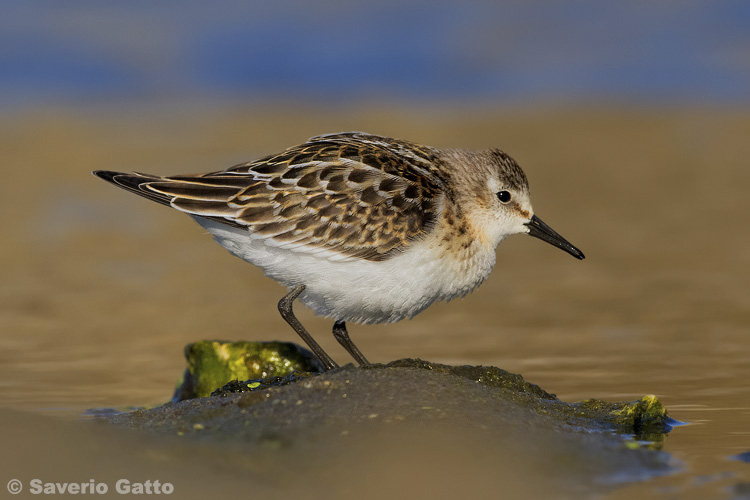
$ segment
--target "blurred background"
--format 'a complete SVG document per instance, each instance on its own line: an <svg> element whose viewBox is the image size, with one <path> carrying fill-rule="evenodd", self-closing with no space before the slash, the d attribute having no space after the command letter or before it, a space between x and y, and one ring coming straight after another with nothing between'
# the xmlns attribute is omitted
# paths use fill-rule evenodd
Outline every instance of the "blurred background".
<svg viewBox="0 0 750 500"><path fill-rule="evenodd" d="M750 205L747 194L750 176L750 3L737 1L641 2L404 1L156 2L38 1L0 3L0 219L3 229L0 264L0 406L72 416L92 407L158 404L168 399L184 364L181 347L199 339L298 340L275 311L284 289L219 247L188 218L102 183L88 172L103 169L169 174L218 170L277 151L323 133L360 129L441 147L502 148L517 159L529 176L536 213L588 255L582 263L530 237L515 236L499 246L497 267L487 283L463 301L437 305L409 322L350 328L350 334L370 359L379 362L410 356L448 363L491 364L516 372L565 399L633 399L647 393L657 393L675 418L693 424L673 432L665 450L686 464L683 474L655 483L678 492L720 491L749 471L746 464L726 459L750 448L749 330L750 324ZM349 361L330 335L331 323L299 308L301 319L336 360ZM712 477L697 487L689 477Z"/></svg>
<svg viewBox="0 0 750 500"><path fill-rule="evenodd" d="M91 107L147 103L183 107L186 103L215 105L217 101L266 102L275 98L338 106L374 100L405 103L443 101L489 105L518 105L600 101L638 103L747 103L750 84L748 44L750 8L745 2L566 2L480 1L465 3L450 1L312 2L294 1L269 2L91 2L61 1L5 2L3 7L1 100L6 111L56 105Z"/></svg>

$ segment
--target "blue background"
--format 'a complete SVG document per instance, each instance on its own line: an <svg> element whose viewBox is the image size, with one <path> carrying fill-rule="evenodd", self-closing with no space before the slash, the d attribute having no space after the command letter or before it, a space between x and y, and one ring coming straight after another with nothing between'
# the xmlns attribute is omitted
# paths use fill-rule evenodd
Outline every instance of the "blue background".
<svg viewBox="0 0 750 500"><path fill-rule="evenodd" d="M749 103L750 93L750 2L729 1L662 2L390 1L168 2L32 1L0 2L0 104L4 109L64 103L73 104L125 101L183 102L189 100L286 98L342 103L378 99L424 100L447 99L482 102L588 101Z"/></svg>

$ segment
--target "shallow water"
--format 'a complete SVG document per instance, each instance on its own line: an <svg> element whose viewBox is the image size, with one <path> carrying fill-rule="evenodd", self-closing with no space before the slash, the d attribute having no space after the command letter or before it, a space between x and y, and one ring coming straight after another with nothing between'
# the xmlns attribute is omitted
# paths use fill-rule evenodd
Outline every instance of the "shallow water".
<svg viewBox="0 0 750 500"><path fill-rule="evenodd" d="M5 181L0 184L3 277L0 287L0 406L54 417L57 422L92 408L153 405L167 400L183 367L182 346L198 339L297 340L275 311L282 288L216 245L191 219L111 187L88 174L93 169L136 170L164 174L215 170L269 153L320 133L356 129L401 137L441 147L501 147L517 159L529 176L536 213L588 256L582 263L536 239L516 235L499 245L497 266L487 283L465 299L435 306L414 319L392 325L350 326L350 335L372 361L383 362L402 357L418 357L444 363L495 365L519 374L568 401L593 398L625 400L656 393L675 419L691 424L674 429L663 446L681 468L673 475L622 487L611 494L613 499L637 494L656 498L730 497L737 484L750 480L750 464L729 457L750 450L750 336L750 253L750 202L747 197L750 118L748 113L702 109L494 111L458 113L453 109L404 111L359 109L323 114L317 109L244 108L156 115L136 111L116 116L64 112L10 117L0 123ZM349 362L330 334L331 323L299 308L300 318L335 360ZM25 424L14 417L8 420L25 432Z"/></svg>

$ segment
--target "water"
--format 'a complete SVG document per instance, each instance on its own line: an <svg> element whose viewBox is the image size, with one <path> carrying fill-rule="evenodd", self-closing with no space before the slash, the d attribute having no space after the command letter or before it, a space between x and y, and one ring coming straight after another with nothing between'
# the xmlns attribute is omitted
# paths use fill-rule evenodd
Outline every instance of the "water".
<svg viewBox="0 0 750 500"><path fill-rule="evenodd" d="M537 240L517 235L499 246L497 266L487 283L465 299L435 306L414 319L392 325L350 326L350 334L371 361L382 362L403 357L419 357L439 362L495 365L519 374L568 401L593 398L625 400L656 393L676 420L690 423L669 434L663 449L681 466L677 474L625 486L611 493L612 498L708 498L729 496L738 483L750 480L750 465L729 458L750 450L750 364L750 292L748 171L750 117L747 113L695 108L635 109L554 109L530 112L491 110L458 113L454 109L410 110L360 108L336 112L271 105L261 108L237 107L178 116L142 113L89 115L60 110L0 122L5 182L0 183L3 278L0 287L0 398L5 422L23 435L39 428L36 415L51 415L48 433L28 438L16 451L52 439L56 452L92 439L86 431L74 430L66 441L66 421L91 408L153 405L167 400L184 365L181 348L198 339L297 340L274 309L283 290L255 269L225 252L189 218L110 187L88 173L97 168L136 170L165 174L218 169L277 150L319 133L356 129L389 134L437 146L502 147L519 161L529 177L535 209L540 217L587 254L582 262ZM300 308L300 318L335 360L349 360L330 334L331 324ZM73 462L91 468L98 448L81 447ZM130 451L109 458L111 466L135 467ZM38 472L19 468L6 450L8 477ZM180 454L168 441L148 453ZM123 443L119 431L103 430L105 442ZM48 476L55 470L49 461L35 466ZM180 443L196 458L207 450ZM219 481L227 473L216 470L203 473Z"/></svg>
<svg viewBox="0 0 750 500"><path fill-rule="evenodd" d="M632 102L711 102L747 104L750 79L747 62L749 9L746 2L717 0L644 5L640 2L546 2L442 1L320 2L201 2L183 0L176 9L173 3L135 2L98 4L77 0L62 3L47 0L4 5L0 81L0 105L5 109L32 107L45 103L83 103L149 99L156 102L183 97L183 101L227 96L267 100L270 96L299 97L335 104L382 97L413 101L427 98L532 103L551 100L617 99Z"/></svg>

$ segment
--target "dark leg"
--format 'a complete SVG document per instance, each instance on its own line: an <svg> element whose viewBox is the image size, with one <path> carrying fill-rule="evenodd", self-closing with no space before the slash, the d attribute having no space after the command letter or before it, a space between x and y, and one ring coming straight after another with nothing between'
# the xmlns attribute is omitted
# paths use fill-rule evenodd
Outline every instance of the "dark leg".
<svg viewBox="0 0 750 500"><path fill-rule="evenodd" d="M282 316L285 320L296 332L320 360L328 370L339 367L332 359L320 346L305 329L295 316L292 309L292 305L294 301L305 289L305 285L299 285L293 289L290 293L286 295L279 301L278 308Z"/></svg>
<svg viewBox="0 0 750 500"><path fill-rule="evenodd" d="M346 327L345 322L340 320L335 322L333 329L333 334L336 339L360 365L366 365L370 364L361 352L351 340L348 334Z"/></svg>

